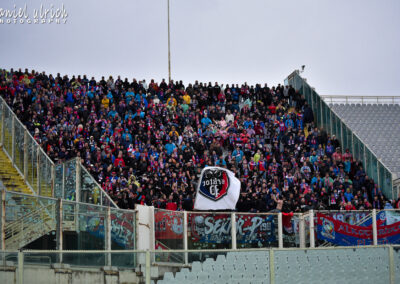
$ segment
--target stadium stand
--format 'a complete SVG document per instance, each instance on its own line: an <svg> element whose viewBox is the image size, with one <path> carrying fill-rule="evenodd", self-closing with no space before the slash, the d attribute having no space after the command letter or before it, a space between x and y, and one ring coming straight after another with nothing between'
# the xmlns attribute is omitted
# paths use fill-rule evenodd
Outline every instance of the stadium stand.
<svg viewBox="0 0 400 284"><path fill-rule="evenodd" d="M374 153L381 159L384 164L388 166L391 171L400 176L400 151L399 147L400 135L400 105L392 104L393 105L383 104L333 104L331 107L353 130L365 144L369 145Z"/></svg>
<svg viewBox="0 0 400 284"><path fill-rule="evenodd" d="M2 151L0 157L5 166L0 171L2 181L0 274L6 281L24 283L24 277L31 283L62 282L63 277L87 283L145 283L204 283L397 283L400 275L400 254L397 246L377 246L327 249L322 246L368 244L398 244L398 214L392 208L400 204L384 197L391 183L381 185L388 175L368 176L364 165L369 173L375 170L360 155L346 150L353 140L328 127L328 113L316 109L316 102L301 94L297 83L290 87L249 86L245 84L228 86L196 83L185 87L181 82L166 84L113 80L60 77L25 71L2 71L0 75ZM198 173L207 165L225 166L235 172L242 182L242 195L237 207L239 212L252 212L237 232L215 224L214 230L202 239L205 228L192 217L200 212L174 212L185 210L191 211ZM242 220L244 213L203 213L209 218ZM243 242L244 233L253 223L253 218L261 222ZM348 229L347 235L336 241L340 225ZM322 212L332 219L331 223L320 224ZM194 246L193 252L168 250L174 246L178 249ZM116 208L133 208L137 205L153 205L156 209L144 206L134 211ZM311 209L339 209L343 211L308 211ZM365 141L358 129L349 122L349 126ZM45 248L51 251L31 251L24 248ZM351 210L372 208L381 210L358 212ZM231 247L232 251L216 251L217 247ZM382 107L396 122L397 116L389 111ZM201 248L212 248L214 252L200 251ZM347 132L346 126L340 126L340 132ZM262 249L246 251L249 246ZM115 202L109 201L106 191ZM25 126L31 134L25 135ZM339 223L335 230L333 220ZM321 246L318 250L307 247ZM8 106L18 115L19 121Z"/></svg>
<svg viewBox="0 0 400 284"><path fill-rule="evenodd" d="M191 210L198 176L201 169L208 165L225 166L235 172L242 182L242 192L237 207L240 212L267 212L272 210L302 212L312 209L363 209L382 208L388 203L378 183L366 175L362 162L355 160L350 152L344 152L335 136L331 136L322 128L316 128L313 110L299 91L292 87L279 85L275 87L264 86L203 84L196 82L185 87L182 82L161 83L115 79L88 80L86 76L71 78L18 70L1 71L0 93L51 159L56 164L77 156L120 208L134 208L134 204L144 204L172 210ZM391 199L389 206L395 207L400 204Z"/></svg>

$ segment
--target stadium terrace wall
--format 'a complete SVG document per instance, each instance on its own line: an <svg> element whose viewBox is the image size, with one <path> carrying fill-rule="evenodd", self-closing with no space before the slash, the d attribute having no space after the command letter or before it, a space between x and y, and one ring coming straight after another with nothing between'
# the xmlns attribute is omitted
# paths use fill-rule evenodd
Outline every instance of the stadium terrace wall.
<svg viewBox="0 0 400 284"><path fill-rule="evenodd" d="M335 135L340 142L343 150L349 148L355 159L362 161L367 175L373 179L378 184L385 196L389 199L397 199L398 191L397 187L395 187L398 177L387 168L378 158L375 154L347 125L329 106L313 88L299 75L299 71L295 69L285 80L285 85L291 85L303 95L314 112L314 120L319 127L323 127L326 131L332 135Z"/></svg>
<svg viewBox="0 0 400 284"><path fill-rule="evenodd" d="M2 97L0 97L0 145L18 172L22 177L34 195L64 199L71 201L75 201L118 208L118 207L108 195L80 162L77 157L63 163L55 164L48 156L11 109Z"/></svg>

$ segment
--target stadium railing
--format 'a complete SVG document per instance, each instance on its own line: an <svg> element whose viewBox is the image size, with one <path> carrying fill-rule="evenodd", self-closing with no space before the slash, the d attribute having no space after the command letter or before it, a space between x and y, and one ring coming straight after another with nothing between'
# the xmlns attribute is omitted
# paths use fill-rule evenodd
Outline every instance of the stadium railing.
<svg viewBox="0 0 400 284"><path fill-rule="evenodd" d="M112 207L53 198L37 196L26 194L1 190L0 215L0 248L4 249L19 249L39 238L51 232L55 235L57 249L61 250L65 247L63 235L65 231L76 231L78 238L82 241L76 242L73 249L88 249L87 244L92 249L100 249L109 250L118 248L131 249L136 249L136 210L126 210Z"/></svg>
<svg viewBox="0 0 400 284"><path fill-rule="evenodd" d="M242 270L245 276L249 268L256 266L264 272L265 281L269 283L298 283L295 278L305 283L309 280L316 283L352 283L349 279L362 277L367 278L368 282L385 283L397 283L400 279L400 246L387 246L349 247L325 248L312 248L302 249L294 248L286 249L266 248L254 249L193 250L163 251L164 254L178 253L183 254L189 254L194 261L180 266L182 268L191 268L186 273L198 274L206 273L211 282L217 274L224 273L228 276ZM153 276L152 270L160 265L152 261L159 252L154 250L88 251L52 251L22 250L20 251L0 251L0 257L2 268L14 268L17 283L24 283L24 271L30 267L55 268L55 264L62 264L68 270L77 269L114 267L118 270L133 269L138 272L142 272L145 283L152 284L152 278L160 281L160 275ZM201 264L195 260L197 255L207 255L208 263ZM233 270L223 271L223 266L239 267ZM173 273L169 273L170 280L174 281ZM180 269L179 266L175 266L175 271ZM256 270L251 269L250 274ZM123 256L124 261L119 260ZM209 270L211 266L215 270ZM167 273L164 277L165 281Z"/></svg>
<svg viewBox="0 0 400 284"><path fill-rule="evenodd" d="M336 95L322 95L320 96L326 103L333 104L400 104L400 96L358 96Z"/></svg>
<svg viewBox="0 0 400 284"><path fill-rule="evenodd" d="M18 172L35 195L58 198L75 201L108 206L119 208L116 204L103 189L80 162L77 157L63 163L56 164L51 160L24 125L17 117L2 97L0 97L0 145Z"/></svg>
<svg viewBox="0 0 400 284"><path fill-rule="evenodd" d="M303 95L313 110L316 123L319 127L323 127L326 131L332 135L335 135L340 142L342 149L350 149L355 159L363 162L364 168L368 176L372 178L379 186L384 194L389 199L397 199L400 190L399 177L392 173L377 156L351 129L337 114L328 104L300 75L298 70L296 70L290 74L285 81L285 84L291 85Z"/></svg>
<svg viewBox="0 0 400 284"><path fill-rule="evenodd" d="M189 263L188 255L176 254L164 254L164 250L197 249L220 249L277 248L286 248L327 247L359 245L400 244L400 210L344 211L311 211L303 213L288 214L282 213L250 213L228 212L189 212L171 211L160 209L154 209L154 220L153 229L154 249L159 249L160 253L155 255L155 261L159 263L173 262L178 263Z"/></svg>

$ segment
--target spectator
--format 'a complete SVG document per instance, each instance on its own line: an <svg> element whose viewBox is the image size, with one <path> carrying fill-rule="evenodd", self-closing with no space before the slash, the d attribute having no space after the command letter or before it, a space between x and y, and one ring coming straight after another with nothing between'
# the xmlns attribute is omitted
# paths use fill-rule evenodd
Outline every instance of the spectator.
<svg viewBox="0 0 400 284"><path fill-rule="evenodd" d="M206 84L197 81L185 87L182 81L168 83L163 80L159 85L152 79L148 85L145 81L113 79L89 80L84 76L72 77L17 70L0 70L0 93L51 159L56 162L62 162L77 156L121 208L133 208L137 203L175 210L191 210L196 192L196 187L201 169L208 165L225 167L235 172L243 185L237 207L238 211L267 212L272 210L302 212L311 209L380 209L387 204L380 188L366 175L362 163L355 160L348 149L342 154L338 140L321 129L314 127L314 113L301 94L291 86L265 87L234 84L230 85Z"/></svg>

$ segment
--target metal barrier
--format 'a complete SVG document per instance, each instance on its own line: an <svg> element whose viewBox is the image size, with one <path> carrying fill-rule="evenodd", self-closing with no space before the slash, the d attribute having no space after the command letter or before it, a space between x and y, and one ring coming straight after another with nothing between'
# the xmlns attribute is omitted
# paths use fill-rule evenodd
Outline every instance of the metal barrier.
<svg viewBox="0 0 400 284"><path fill-rule="evenodd" d="M50 232L54 232L57 242L56 247L60 250L65 247L64 243L63 232L71 232L75 231L80 241L75 242L70 249L89 249L103 249L107 250L116 249L134 249L136 246L136 210L126 210L104 206L65 200L6 191L2 189L1 193L0 220L0 248L11 249L19 249Z"/></svg>
<svg viewBox="0 0 400 284"><path fill-rule="evenodd" d="M389 244L400 244L400 210L344 211L311 211L304 213L289 214L281 213L248 213L226 212L182 212L154 209L155 248L161 252L154 259L159 262L165 262L188 263L189 259L187 255L172 255L164 254L164 250L195 249L199 250L208 249L240 249L257 248L324 247Z"/></svg>
<svg viewBox="0 0 400 284"><path fill-rule="evenodd" d="M400 280L400 246L370 246L365 247L314 248L302 249L293 248L289 249L248 249L200 250L169 250L164 253L174 253L194 255L216 253L223 257L210 257L203 264L196 262L186 265L182 264L181 267L191 267L191 272L187 270L180 273L192 274L197 279L197 274L207 274L206 278L212 281L217 273L226 277L235 274L246 276L257 274L257 266L263 265L258 272L261 272L261 282L274 283L292 283L300 281L312 281L320 283L351 283L352 278L364 278L371 282L396 283ZM91 251L48 251L28 250L24 251L0 251L0 261L7 260L8 265L16 267L15 271L17 283L24 283L24 270L32 265L51 269L56 262L70 265L70 269L76 268L83 269L84 267L101 268L112 265L120 269L134 269L143 270L145 283L151 284L152 275L151 270L159 265L151 261L153 255L160 252L151 250ZM168 280L176 284L179 278L170 272L164 274L164 282ZM126 262L124 266L113 262L115 255L125 255ZM129 259L136 259L139 261L129 263ZM209 273L211 268L214 268L213 273ZM159 274L153 279L160 279Z"/></svg>
<svg viewBox="0 0 400 284"><path fill-rule="evenodd" d="M336 95L321 95L321 97L326 103L333 104L400 104L400 96L358 96Z"/></svg>
<svg viewBox="0 0 400 284"><path fill-rule="evenodd" d="M4 151L33 194L41 196L60 198L75 201L80 201L93 204L104 205L119 208L116 204L97 182L80 162L79 158L75 158L60 164L55 164L47 155L22 122L17 117L2 97L0 97L0 145L2 145Z"/></svg>
<svg viewBox="0 0 400 284"><path fill-rule="evenodd" d="M335 135L340 142L342 149L348 148L351 152L356 160L362 161L366 172L379 186L387 198L392 199L397 199L394 188L394 182L398 177L389 170L376 155L351 129L329 106L327 102L300 76L297 69L286 78L285 83L291 85L303 95L313 110L316 123L319 127L323 127L326 131L332 135Z"/></svg>

